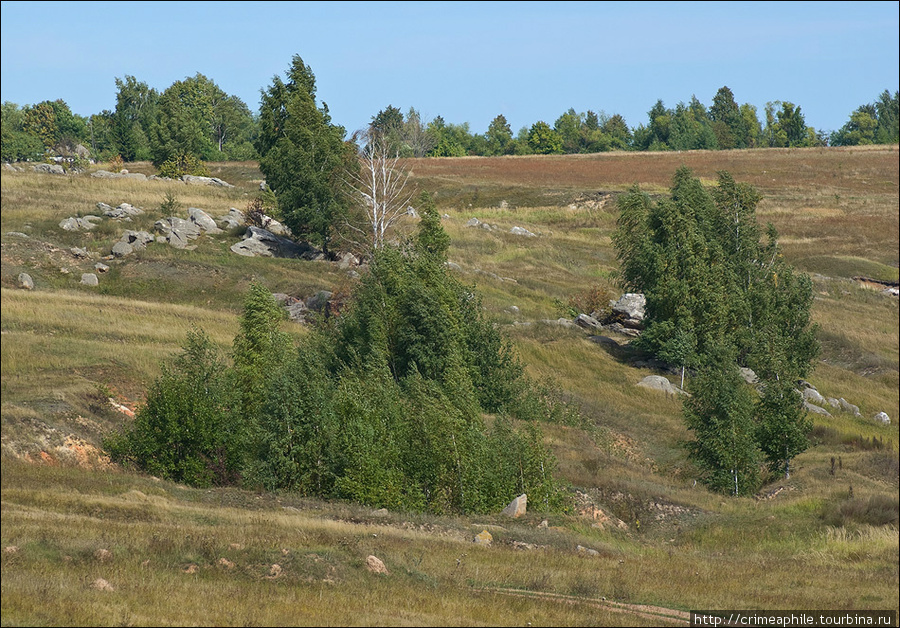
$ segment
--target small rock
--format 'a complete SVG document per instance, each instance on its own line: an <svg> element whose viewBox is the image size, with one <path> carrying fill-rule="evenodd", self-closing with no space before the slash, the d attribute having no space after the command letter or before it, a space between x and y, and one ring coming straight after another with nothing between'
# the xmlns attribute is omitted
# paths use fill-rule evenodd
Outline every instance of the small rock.
<svg viewBox="0 0 900 628"><path fill-rule="evenodd" d="M99 281L96 275L92 273L84 273L82 275L80 283L87 286L95 286L99 285Z"/></svg>
<svg viewBox="0 0 900 628"><path fill-rule="evenodd" d="M803 389L801 393L804 399L812 404L823 406L828 402L816 389L809 387Z"/></svg>
<svg viewBox="0 0 900 628"><path fill-rule="evenodd" d="M380 559L373 555L369 555L366 559L366 566L369 571L373 573L380 574L384 574L388 576L389 572L384 564Z"/></svg>
<svg viewBox="0 0 900 628"><path fill-rule="evenodd" d="M4 548L4 553L10 555L11 555L15 554L19 552L19 547L12 545L13 546L8 546Z"/></svg>
<svg viewBox="0 0 900 628"><path fill-rule="evenodd" d="M104 562L112 558L112 554L106 549L101 548L95 551L94 554L95 559L101 562Z"/></svg>
<svg viewBox="0 0 900 628"><path fill-rule="evenodd" d="M102 578L98 578L90 585L92 589L101 591L112 592L115 590L110 583L106 580Z"/></svg>
<svg viewBox="0 0 900 628"><path fill-rule="evenodd" d="M537 235L521 227L515 226L510 229L510 234L528 237L535 237Z"/></svg>
<svg viewBox="0 0 900 628"><path fill-rule="evenodd" d="M506 312L511 314L514 315L518 315L520 312L520 308L514 305L511 305L505 309Z"/></svg>
<svg viewBox="0 0 900 628"><path fill-rule="evenodd" d="M652 375L644 378L635 385L663 392L667 394L684 394L684 391L671 383L666 377L656 375Z"/></svg>
<svg viewBox="0 0 900 628"><path fill-rule="evenodd" d="M19 273L18 280L19 286L24 289L29 290L34 290L34 282L32 277L27 273Z"/></svg>
<svg viewBox="0 0 900 628"><path fill-rule="evenodd" d="M588 330L594 331L598 331L602 329L601 323L593 317L587 314L579 314L574 321L575 325Z"/></svg>
<svg viewBox="0 0 900 628"><path fill-rule="evenodd" d="M544 519L546 520L542 520L538 526L540 528L545 528L545 529L549 527L549 523L548 520Z"/></svg>
<svg viewBox="0 0 900 628"><path fill-rule="evenodd" d="M186 574L194 574L198 573L199 569L198 565L194 564L190 564L181 571Z"/></svg>
<svg viewBox="0 0 900 628"><path fill-rule="evenodd" d="M276 564L272 564L269 571L269 578L276 578L283 574L283 569L280 565Z"/></svg>
<svg viewBox="0 0 900 628"><path fill-rule="evenodd" d="M478 219L473 217L465 223L465 227L477 227L482 224L481 223Z"/></svg>
<svg viewBox="0 0 900 628"><path fill-rule="evenodd" d="M116 257L122 257L130 255L134 252L134 248L132 245L125 241L120 240L114 244L111 250L112 254Z"/></svg>
<svg viewBox="0 0 900 628"><path fill-rule="evenodd" d="M522 494L511 501L506 508L504 508L501 514L511 517L517 518L525 514L527 509L527 494Z"/></svg>
<svg viewBox="0 0 900 628"><path fill-rule="evenodd" d="M884 412L880 412L874 417L875 421L876 421L885 425L890 425L891 421L888 414Z"/></svg>
<svg viewBox="0 0 900 628"><path fill-rule="evenodd" d="M579 545L576 548L579 554L583 554L589 556L600 556L600 553L596 550Z"/></svg>
<svg viewBox="0 0 900 628"><path fill-rule="evenodd" d="M850 403L843 398L839 398L838 402L842 411L852 414L857 417L861 415L859 408L855 405Z"/></svg>
<svg viewBox="0 0 900 628"><path fill-rule="evenodd" d="M804 399L803 404L804 408L808 411L813 413L818 414L825 416L832 416L826 409L820 406L814 404Z"/></svg>
<svg viewBox="0 0 900 628"><path fill-rule="evenodd" d="M487 530L483 530L481 533L477 534L474 538L474 543L479 545L488 546L492 544L493 539L491 534Z"/></svg>
<svg viewBox="0 0 900 628"><path fill-rule="evenodd" d="M77 258L84 258L88 257L88 253L86 249L78 247L74 247L69 250L73 256Z"/></svg>
<svg viewBox="0 0 900 628"><path fill-rule="evenodd" d="M235 563L223 557L221 557L216 563L221 567L230 570L235 567Z"/></svg>
<svg viewBox="0 0 900 628"><path fill-rule="evenodd" d="M745 367L741 367L739 370L740 375L744 380L747 384L754 385L759 383L759 379L756 373L752 369Z"/></svg>
<svg viewBox="0 0 900 628"><path fill-rule="evenodd" d="M104 264L101 262L97 262L95 265L95 270L100 273L104 273L109 271L110 267L108 265Z"/></svg>

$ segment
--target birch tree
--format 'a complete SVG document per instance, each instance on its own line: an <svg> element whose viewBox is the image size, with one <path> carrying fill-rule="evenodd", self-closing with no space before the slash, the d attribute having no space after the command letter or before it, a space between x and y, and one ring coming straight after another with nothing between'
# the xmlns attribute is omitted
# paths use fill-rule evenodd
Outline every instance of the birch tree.
<svg viewBox="0 0 900 628"><path fill-rule="evenodd" d="M408 211L415 192L414 186L409 181L410 174L404 166L398 152L392 148L388 140L384 135L370 129L363 137L364 143L360 155L360 169L359 173L351 172L348 176L348 181L359 201L364 213L365 225L363 229L356 228L357 231L366 231L371 240L371 247L376 250L383 248L386 234Z"/></svg>

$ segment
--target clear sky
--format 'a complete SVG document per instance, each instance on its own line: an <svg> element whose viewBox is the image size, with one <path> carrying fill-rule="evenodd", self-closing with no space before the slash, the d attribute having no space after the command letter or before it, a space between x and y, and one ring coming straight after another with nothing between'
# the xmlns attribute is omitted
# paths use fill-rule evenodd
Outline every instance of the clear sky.
<svg viewBox="0 0 900 628"><path fill-rule="evenodd" d="M260 93L276 74L282 76L298 53L316 74L319 98L328 104L334 121L351 131L365 126L377 112L390 104L406 112L413 105L428 120L440 114L449 123L469 122L472 133L483 133L495 115L504 114L515 132L541 119L551 124L569 108L623 115L630 127L648 123L647 112L659 98L670 108L694 95L708 107L720 86L730 86L738 102L756 105L761 121L767 101L790 101L800 106L808 124L820 130L838 130L859 105L874 102L881 92L898 90L900 46L897 2L171 2L2 2L0 49L2 100L22 105L63 98L75 113L88 115L115 107L115 78L131 75L162 92L175 81L200 72L257 111Z"/></svg>

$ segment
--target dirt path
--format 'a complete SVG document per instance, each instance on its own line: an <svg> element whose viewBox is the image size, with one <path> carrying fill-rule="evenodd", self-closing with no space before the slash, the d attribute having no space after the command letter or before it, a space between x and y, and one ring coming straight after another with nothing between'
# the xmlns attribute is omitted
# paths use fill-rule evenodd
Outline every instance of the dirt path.
<svg viewBox="0 0 900 628"><path fill-rule="evenodd" d="M581 604L589 606L641 617L648 620L688 626L690 619L690 613L683 611L655 606L620 603L603 599L589 598L552 593L490 587L479 590L497 594L554 601L569 604Z"/></svg>

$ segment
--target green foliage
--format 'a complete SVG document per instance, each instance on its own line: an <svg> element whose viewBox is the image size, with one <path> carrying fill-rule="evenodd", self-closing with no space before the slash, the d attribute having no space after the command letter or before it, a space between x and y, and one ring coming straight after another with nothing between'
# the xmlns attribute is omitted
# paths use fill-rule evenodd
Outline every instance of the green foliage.
<svg viewBox="0 0 900 628"><path fill-rule="evenodd" d="M359 167L353 144L344 142L345 128L332 124L326 104L318 107L315 100L315 78L311 69L295 54L285 83L277 76L267 91L263 93L260 112L260 130L255 144L260 157L260 166L269 187L275 191L281 215L287 225L296 236L310 239L327 251L335 235L347 219L349 203L345 190L346 170Z"/></svg>
<svg viewBox="0 0 900 628"><path fill-rule="evenodd" d="M788 472L790 459L805 449L809 425L799 400L789 387L799 378L805 377L819 349L810 320L813 287L808 277L798 274L782 260L775 230L770 226L764 243L754 214L761 197L753 187L735 182L728 173L720 172L717 188L709 192L685 167L675 173L670 197L655 202L635 187L619 201L620 214L614 240L626 289L646 294L645 330L636 343L663 360L686 369L700 369L691 402L685 402L685 416L697 439L692 451L712 488L734 492L726 480L731 470L716 465L742 465L743 489L757 485L756 475L748 470L763 453L772 472ZM740 365L754 369L763 385L763 395L746 409L744 385L735 376ZM727 447L717 440L716 429L727 424L733 427ZM735 399L727 403L719 398L730 385Z"/></svg>
<svg viewBox="0 0 900 628"><path fill-rule="evenodd" d="M7 101L2 104L2 137L0 139L0 158L5 162L10 162L32 160L38 160L42 158L46 149L39 135L26 131L25 118L25 111L21 109L14 103Z"/></svg>
<svg viewBox="0 0 900 628"><path fill-rule="evenodd" d="M139 81L133 76L126 75L124 80L116 78L115 83L117 91L115 112L110 115L111 121L112 148L127 161L146 160L151 158L150 139L154 126L158 124L157 112L160 96L157 90L151 88L144 82Z"/></svg>
<svg viewBox="0 0 900 628"><path fill-rule="evenodd" d="M563 142L561 137L558 132L553 129L546 123L541 120L532 125L528 132L527 141L532 151L537 154L558 154L563 152Z"/></svg>
<svg viewBox="0 0 900 628"><path fill-rule="evenodd" d="M760 470L761 454L754 435L754 402L751 391L744 384L738 372L733 356L728 355L728 348L719 347L711 350L696 375L690 381L690 395L684 403L684 414L687 425L696 437L690 446L691 456L701 471L703 480L712 490L737 496L753 494L761 485Z"/></svg>
<svg viewBox="0 0 900 628"><path fill-rule="evenodd" d="M898 94L895 90L893 95L886 89L874 104L863 105L851 114L849 121L838 131L831 134L830 141L831 145L842 146L873 144L890 144L900 142L900 104L898 104Z"/></svg>
<svg viewBox="0 0 900 628"><path fill-rule="evenodd" d="M185 175L202 176L210 176L210 173L205 163L198 157L190 153L181 153L172 156L159 166L158 173L160 177L166 177L174 179L179 179Z"/></svg>
<svg viewBox="0 0 900 628"><path fill-rule="evenodd" d="M243 433L239 426L234 425L229 410L230 390L222 360L205 334L195 330L189 334L182 353L163 368L163 373L149 391L145 405L140 408L132 425L106 439L104 445L113 460L169 480L200 486L220 485L234 483L239 476L243 459Z"/></svg>

